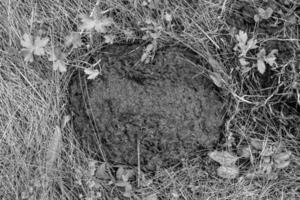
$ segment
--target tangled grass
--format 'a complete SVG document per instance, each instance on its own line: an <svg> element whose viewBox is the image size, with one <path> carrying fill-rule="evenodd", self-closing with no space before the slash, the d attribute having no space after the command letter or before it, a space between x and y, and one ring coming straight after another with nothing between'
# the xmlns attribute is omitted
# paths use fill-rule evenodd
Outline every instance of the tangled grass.
<svg viewBox="0 0 300 200"><path fill-rule="evenodd" d="M216 164L209 160L205 151L193 160L185 161L183 166L162 170L148 176L151 181L145 187L134 187L133 199L150 199L151 195L156 194L158 199L298 199L300 192L299 183L300 145L300 88L298 52L299 44L298 25L285 25L282 30L270 35L266 34L258 35L260 46L273 48L269 41L281 42L287 46L288 50L278 51L278 68L261 75L254 69L242 74L237 54L232 50L235 44L234 29L226 23L226 17L229 7L236 13L243 17L239 10L230 7L234 1L192 0L161 1L155 9L148 8L152 5L143 5L143 2L158 2L132 0L128 1L114 0L102 0L99 5L100 9L109 12L117 23L114 33L117 37L114 43L120 43L127 40L123 30L130 30L136 34L129 42L138 42L143 45L152 39L143 39L143 27L148 26L144 22L151 18L157 24L150 30L159 34L158 42L160 47L172 44L183 45L192 50L202 59L202 63L195 63L207 69L208 74L213 71L208 59L211 55L223 66L222 73L228 75L228 82L220 90L225 99L226 117L223 143L228 143L229 138L235 138L233 146L237 149L251 138L283 144L285 148L292 152L292 160L289 166L280 171L277 179L260 178L256 179L246 179L242 177L236 180L223 180L215 174ZM80 142L73 135L71 122L63 127L64 117L68 115L68 103L67 90L72 71L78 69L88 55L107 45L95 37L88 50L78 50L69 55L69 73L63 74L52 71L50 62L42 58L37 58L32 64L25 63L19 53L21 36L25 33L33 33L40 30L51 38L53 43L61 43L66 35L71 31L76 31L80 23L79 14L91 12L95 6L96 1L65 0L24 1L11 0L0 2L0 36L0 97L0 199L112 199L118 197L125 200L121 190L108 182L97 179L91 175L91 156L80 148ZM174 17L173 26L168 27L164 17L165 13L169 13ZM289 57L281 56L289 50ZM255 30L248 31L249 35L255 34ZM218 147L224 149L224 145L220 143Z"/></svg>

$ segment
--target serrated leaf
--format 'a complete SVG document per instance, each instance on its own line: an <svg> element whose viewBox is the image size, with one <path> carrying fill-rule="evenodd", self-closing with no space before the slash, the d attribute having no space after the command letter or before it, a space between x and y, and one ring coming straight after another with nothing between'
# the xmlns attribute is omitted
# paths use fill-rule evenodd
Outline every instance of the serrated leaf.
<svg viewBox="0 0 300 200"><path fill-rule="evenodd" d="M271 66L273 66L276 62L276 58L275 54L279 53L278 52L278 51L277 49L273 49L266 57L265 55L264 61L266 62Z"/></svg>
<svg viewBox="0 0 300 200"><path fill-rule="evenodd" d="M58 71L63 73L67 71L66 63L65 62L66 56L61 50L59 47L55 47L53 51L50 52L49 62L50 61L54 62L53 63L53 69L54 71Z"/></svg>
<svg viewBox="0 0 300 200"><path fill-rule="evenodd" d="M30 35L26 33L23 36L22 40L21 38L21 44L23 48L21 49L21 53L24 57L24 60L27 62L33 62L33 54L36 55L40 56L45 54L45 50L44 49L47 44L49 40L49 38L41 38L40 36L36 36L33 40L33 37Z"/></svg>
<svg viewBox="0 0 300 200"><path fill-rule="evenodd" d="M81 36L80 33L76 32L73 32L71 33L67 36L65 38L65 45L66 47L73 46L73 48L77 48L81 46L82 46Z"/></svg>
<svg viewBox="0 0 300 200"><path fill-rule="evenodd" d="M99 70L95 69L86 68L85 70L84 68L84 72L87 76L88 75L87 79L91 80L96 78L100 73Z"/></svg>
<svg viewBox="0 0 300 200"><path fill-rule="evenodd" d="M236 178L239 174L239 168L236 166L220 166L217 170L217 172L218 176L219 176L226 179L232 179Z"/></svg>
<svg viewBox="0 0 300 200"><path fill-rule="evenodd" d="M45 53L44 47L46 46L49 40L49 38L42 38L38 36L35 38L34 45L34 52L32 52L36 55L44 55Z"/></svg>
<svg viewBox="0 0 300 200"><path fill-rule="evenodd" d="M236 38L239 44L241 44L245 45L248 39L247 33L243 31L240 30L238 34L237 33Z"/></svg>
<svg viewBox="0 0 300 200"><path fill-rule="evenodd" d="M114 22L112 18L108 17L103 17L99 18L91 17L88 16L83 14L84 15L80 15L80 16L82 23L79 27L80 30L84 30L89 31L95 30L100 33L106 33L107 31L107 27L112 26Z"/></svg>
<svg viewBox="0 0 300 200"><path fill-rule="evenodd" d="M111 26L114 22L112 18L107 18L105 17L99 20L96 20L95 26L95 30L100 33L106 33L107 31L107 27Z"/></svg>
<svg viewBox="0 0 300 200"><path fill-rule="evenodd" d="M249 50L257 48L257 44L256 46L257 40L253 38L251 38L248 42L248 38L247 33L240 30L239 32L240 33L236 35L236 40L237 38L238 43L234 49L237 50L239 49L241 53L240 55L241 57L246 56L246 55Z"/></svg>
<svg viewBox="0 0 300 200"><path fill-rule="evenodd" d="M220 151L213 151L208 154L210 158L222 165L225 166L230 166L234 165L238 158L239 157L237 157L226 151L218 152Z"/></svg>

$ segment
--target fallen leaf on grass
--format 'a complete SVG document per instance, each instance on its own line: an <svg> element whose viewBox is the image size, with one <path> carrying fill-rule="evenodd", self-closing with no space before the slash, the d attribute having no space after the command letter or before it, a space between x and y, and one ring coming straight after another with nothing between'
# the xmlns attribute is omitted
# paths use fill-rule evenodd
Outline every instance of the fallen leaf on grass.
<svg viewBox="0 0 300 200"><path fill-rule="evenodd" d="M285 160L287 161L278 162L280 163L275 163L274 166L279 169L282 169L288 167L289 163L290 165L290 160Z"/></svg>
<svg viewBox="0 0 300 200"><path fill-rule="evenodd" d="M96 78L100 73L99 70L95 69L86 68L85 70L84 68L84 72L87 76L88 75L87 79L91 80Z"/></svg>
<svg viewBox="0 0 300 200"><path fill-rule="evenodd" d="M66 64L65 62L66 56L61 50L59 47L55 47L57 48L54 48L54 50L50 52L49 62L50 61L54 62L53 63L53 70L56 71L58 70L59 71L63 73L67 71Z"/></svg>
<svg viewBox="0 0 300 200"><path fill-rule="evenodd" d="M37 36L34 38L30 35L26 33L25 33L21 41L21 44L23 48L21 49L21 53L24 57L24 61L27 62L33 62L33 54L36 55L40 56L45 54L45 50L44 49L47 44L49 40L49 38L42 38L39 36Z"/></svg>
<svg viewBox="0 0 300 200"><path fill-rule="evenodd" d="M280 153L274 155L273 158L275 163L274 164L276 168L281 169L287 167L290 163L290 158L292 154L291 151L289 151Z"/></svg>
<svg viewBox="0 0 300 200"><path fill-rule="evenodd" d="M90 17L86 15L82 14L80 16L82 23L79 28L81 30L91 31L95 29L97 32L102 33L106 33L107 31L107 27L108 27L114 24L114 22L112 18L108 17L104 17L98 18L94 17Z"/></svg>
<svg viewBox="0 0 300 200"><path fill-rule="evenodd" d="M229 179L233 179L237 177L239 173L239 168L236 166L220 166L217 170L218 177L219 176L223 178Z"/></svg>
<svg viewBox="0 0 300 200"><path fill-rule="evenodd" d="M111 179L111 177L110 177L108 172L107 171L107 164L105 163L103 163L99 166L98 166L95 172L95 176L100 179L107 180Z"/></svg>
<svg viewBox="0 0 300 200"><path fill-rule="evenodd" d="M234 165L238 158L238 157L235 156L226 151L218 152L220 151L213 151L208 154L210 158L214 160L220 164L224 166L230 166Z"/></svg>

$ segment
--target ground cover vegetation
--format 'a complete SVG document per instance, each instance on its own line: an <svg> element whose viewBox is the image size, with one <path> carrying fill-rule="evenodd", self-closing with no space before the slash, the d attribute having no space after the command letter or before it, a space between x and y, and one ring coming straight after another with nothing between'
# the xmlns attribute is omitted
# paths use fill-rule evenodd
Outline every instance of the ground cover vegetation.
<svg viewBox="0 0 300 200"><path fill-rule="evenodd" d="M147 200L170 199L174 200L201 199L300 199L300 92L299 29L300 3L295 0L129 0L29 0L0 0L0 7L0 163L0 199L82 199L86 200L107 199L140 199Z"/></svg>

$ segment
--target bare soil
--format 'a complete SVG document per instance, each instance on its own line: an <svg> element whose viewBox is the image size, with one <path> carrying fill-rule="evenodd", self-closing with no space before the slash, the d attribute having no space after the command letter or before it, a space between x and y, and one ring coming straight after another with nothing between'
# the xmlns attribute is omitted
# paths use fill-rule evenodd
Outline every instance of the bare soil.
<svg viewBox="0 0 300 200"><path fill-rule="evenodd" d="M205 77L202 69L191 62L193 55L183 49L172 47L157 52L153 61L148 64L142 64L140 60L142 53L138 46L116 45L105 48L99 53L91 55L92 63L101 58L102 76L95 80L86 82L86 78L78 72L73 78L70 85L70 107L74 115L74 128L78 139L86 149L91 149L99 154L100 142L106 158L111 162L136 166L140 160L141 167L146 170L153 170L178 164L184 159L196 154L200 150L211 146L217 143L220 137L223 121L221 112L223 104L221 99L217 94L213 84Z"/></svg>

